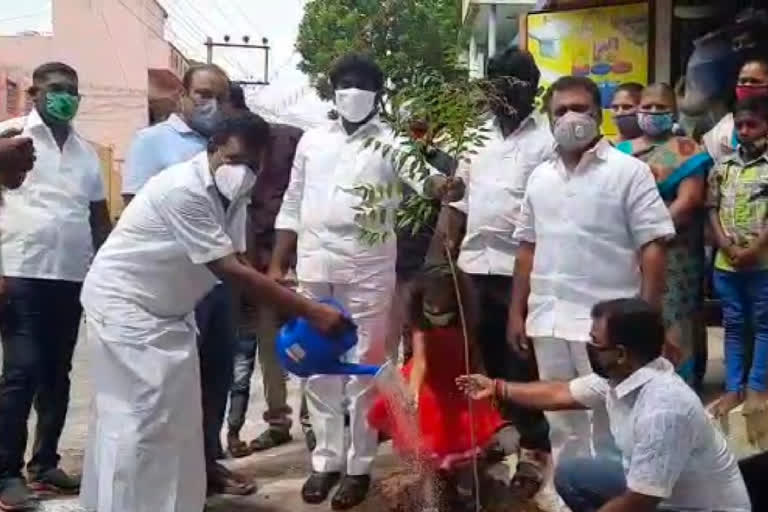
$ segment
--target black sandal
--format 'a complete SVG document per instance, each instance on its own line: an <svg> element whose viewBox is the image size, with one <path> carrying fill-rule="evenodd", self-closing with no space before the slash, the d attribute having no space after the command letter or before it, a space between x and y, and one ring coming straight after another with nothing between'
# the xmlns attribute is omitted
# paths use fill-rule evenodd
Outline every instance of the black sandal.
<svg viewBox="0 0 768 512"><path fill-rule="evenodd" d="M280 429L269 428L249 443L249 447L252 452L259 452L264 451L289 443L293 439L289 431Z"/></svg>
<svg viewBox="0 0 768 512"><path fill-rule="evenodd" d="M326 500L332 488L338 483L340 476L340 472L315 472L313 471L302 487L302 498L305 503L310 504L319 504Z"/></svg>
<svg viewBox="0 0 768 512"><path fill-rule="evenodd" d="M366 498L370 487L371 479L369 475L361 475L357 476L347 475L342 480L332 500L331 504L332 510L348 510L362 503Z"/></svg>

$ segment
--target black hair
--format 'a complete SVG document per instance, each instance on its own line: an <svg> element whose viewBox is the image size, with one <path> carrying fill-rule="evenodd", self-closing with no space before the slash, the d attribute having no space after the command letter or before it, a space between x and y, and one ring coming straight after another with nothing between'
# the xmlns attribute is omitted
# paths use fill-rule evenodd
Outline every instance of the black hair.
<svg viewBox="0 0 768 512"><path fill-rule="evenodd" d="M663 82L655 82L657 83L650 84L643 89L643 94L648 93L654 93L663 95L668 97L672 104L672 107L676 112L677 108L677 99L674 88L670 84Z"/></svg>
<svg viewBox="0 0 768 512"><path fill-rule="evenodd" d="M234 109L244 111L248 109L245 99L244 91L241 85L233 82L234 83L230 83L230 103Z"/></svg>
<svg viewBox="0 0 768 512"><path fill-rule="evenodd" d="M190 86L195 74L202 71L209 71L220 74L222 76L229 82L229 77L225 71L220 67L214 64L198 64L192 66L187 69L183 76L182 83L185 90L189 91Z"/></svg>
<svg viewBox="0 0 768 512"><path fill-rule="evenodd" d="M591 95L595 106L600 112L602 103L599 89L595 82L587 77L579 76L563 76L555 81L550 87L546 95L546 100L547 109L549 110L552 98L555 92L563 92L578 89L585 91Z"/></svg>
<svg viewBox="0 0 768 512"><path fill-rule="evenodd" d="M451 292L455 295L455 286L452 275L447 264L431 266L425 266L415 279L410 300L410 324L420 330L430 326L424 317L423 302L427 289L436 286L450 287ZM460 272L457 276L461 301L464 310L467 326L467 330L471 339L477 327L477 303L471 282L466 274ZM459 322L458 311L456 321ZM456 297L458 305L459 297Z"/></svg>
<svg viewBox="0 0 768 512"><path fill-rule="evenodd" d="M250 147L255 148L260 148L266 146L269 142L269 135L270 131L269 124L261 117L251 112L238 112L227 117L216 125L212 133L208 147L208 152L213 152L220 146L226 144L229 139L235 136L239 138Z"/></svg>
<svg viewBox="0 0 768 512"><path fill-rule="evenodd" d="M764 96L752 96L754 97L749 97L737 102L733 110L734 115L740 112L750 112L755 114L764 120L768 122L768 97Z"/></svg>
<svg viewBox="0 0 768 512"><path fill-rule="evenodd" d="M48 75L56 73L66 75L77 81L78 79L78 74L74 68L62 62L50 62L38 66L33 72L32 79L33 77L33 83L37 83L45 79Z"/></svg>
<svg viewBox="0 0 768 512"><path fill-rule="evenodd" d="M541 73L533 57L529 52L513 48L509 48L502 53L496 55L489 60L488 65L487 74L489 78L506 77L514 77L518 79L529 83L534 91L538 89Z"/></svg>
<svg viewBox="0 0 768 512"><path fill-rule="evenodd" d="M635 82L626 82L619 85L614 92L614 96L621 92L626 92L638 101L639 101L641 95L644 88L642 84Z"/></svg>
<svg viewBox="0 0 768 512"><path fill-rule="evenodd" d="M376 91L382 90L384 86L384 73L376 62L370 56L363 54L352 53L339 57L333 64L329 72L329 79L334 89L343 75L354 72L370 79Z"/></svg>
<svg viewBox="0 0 768 512"><path fill-rule="evenodd" d="M767 74L768 72L768 55L762 53L757 51L752 51L746 55L742 61L741 66L739 66L738 73L740 74L742 68L749 64L756 63L760 65Z"/></svg>
<svg viewBox="0 0 768 512"><path fill-rule="evenodd" d="M592 320L605 319L606 323L606 333L611 344L624 346L631 355L638 357L644 364L661 356L665 338L665 328L661 313L641 298L623 298L599 302L594 305L591 312Z"/></svg>

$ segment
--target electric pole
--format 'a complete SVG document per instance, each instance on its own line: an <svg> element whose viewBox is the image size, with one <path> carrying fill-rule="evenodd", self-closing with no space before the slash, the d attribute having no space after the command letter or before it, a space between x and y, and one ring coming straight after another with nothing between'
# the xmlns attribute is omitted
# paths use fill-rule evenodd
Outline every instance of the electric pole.
<svg viewBox="0 0 768 512"><path fill-rule="evenodd" d="M265 37L261 39L262 44L250 44L250 37L246 35L242 39L243 43L230 43L230 35L225 35L222 42L214 42L211 37L207 37L205 44L207 57L207 63L213 63L213 51L214 47L232 48L240 48L263 51L264 53L264 73L263 80L243 80L235 82L244 85L269 85L269 58L270 48L268 39Z"/></svg>

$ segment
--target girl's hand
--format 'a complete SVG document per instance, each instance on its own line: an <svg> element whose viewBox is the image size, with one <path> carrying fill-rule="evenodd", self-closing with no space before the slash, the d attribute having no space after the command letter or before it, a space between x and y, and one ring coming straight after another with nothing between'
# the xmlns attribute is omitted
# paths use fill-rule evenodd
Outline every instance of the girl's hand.
<svg viewBox="0 0 768 512"><path fill-rule="evenodd" d="M494 393L494 381L491 379L485 376L477 374L460 376L456 379L456 383L460 390L473 399L478 400L488 399L492 397Z"/></svg>

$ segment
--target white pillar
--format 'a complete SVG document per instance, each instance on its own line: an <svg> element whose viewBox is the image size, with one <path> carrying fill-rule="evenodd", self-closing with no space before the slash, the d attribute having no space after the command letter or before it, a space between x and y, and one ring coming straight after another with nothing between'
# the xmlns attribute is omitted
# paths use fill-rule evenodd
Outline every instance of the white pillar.
<svg viewBox="0 0 768 512"><path fill-rule="evenodd" d="M488 58L492 58L496 54L497 28L497 4L489 4L488 21Z"/></svg>
<svg viewBox="0 0 768 512"><path fill-rule="evenodd" d="M470 77L474 78L480 76L478 70L477 39L473 31L470 36L469 45L469 57L468 55Z"/></svg>

